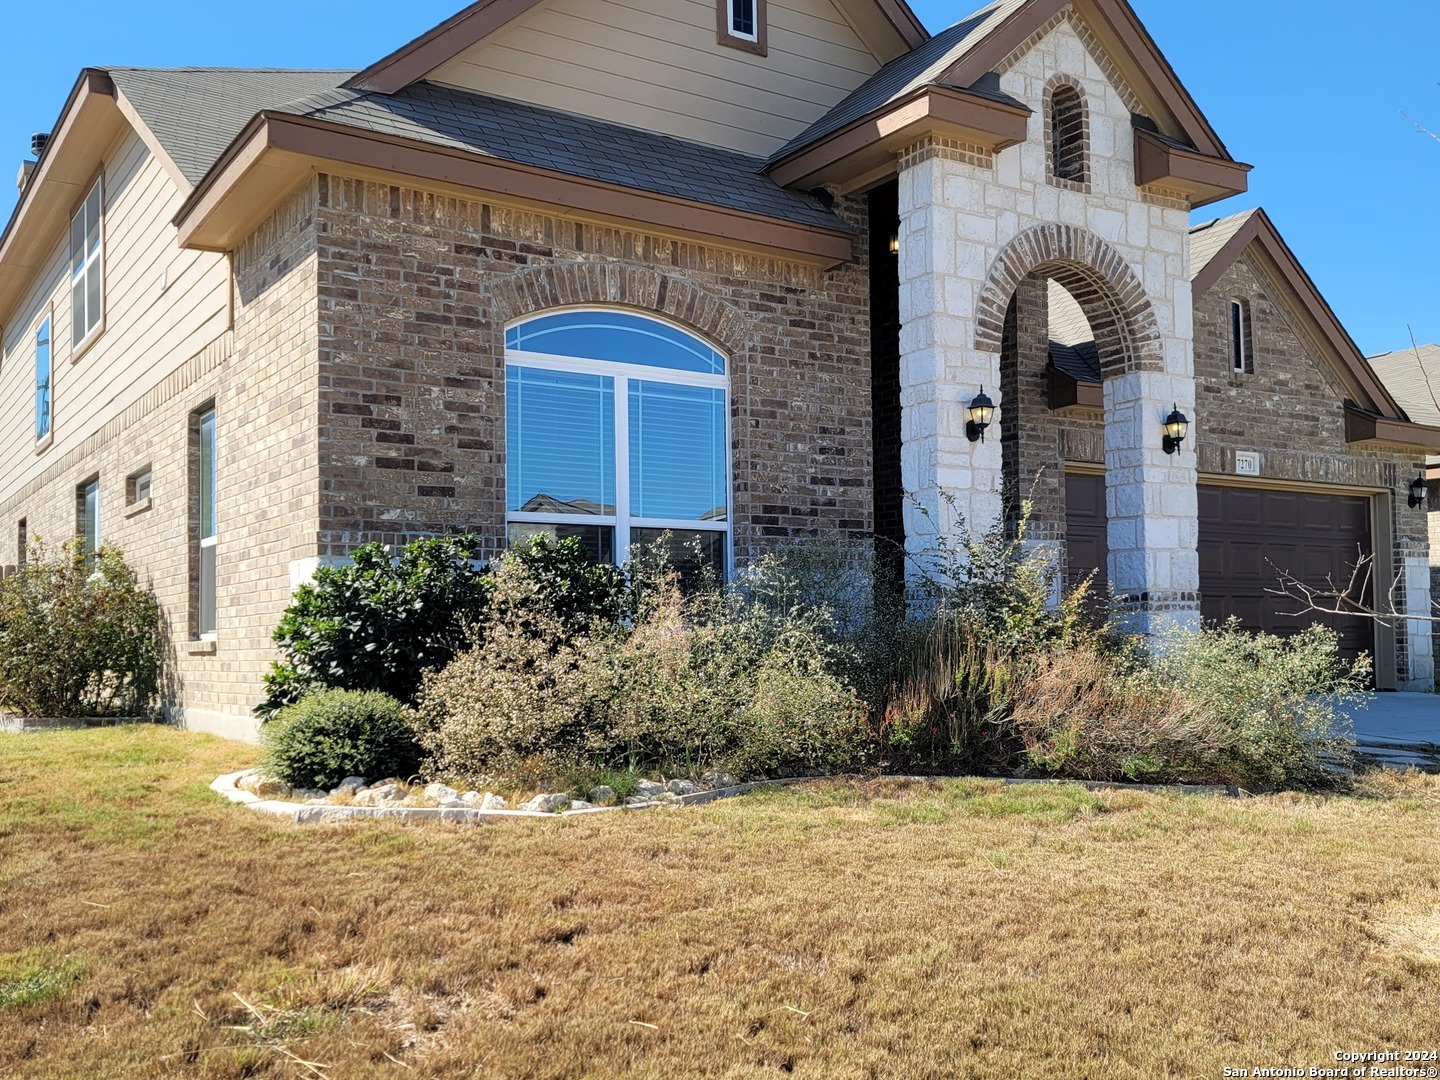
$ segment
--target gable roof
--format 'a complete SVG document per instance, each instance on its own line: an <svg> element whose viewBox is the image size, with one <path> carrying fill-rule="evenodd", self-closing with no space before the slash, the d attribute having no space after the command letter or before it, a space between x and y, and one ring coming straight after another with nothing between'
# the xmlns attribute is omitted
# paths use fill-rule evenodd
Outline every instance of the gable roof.
<svg viewBox="0 0 1440 1080"><path fill-rule="evenodd" d="M1216 284L1223 273L1254 245L1278 273L1279 282L1289 290L1302 315L1306 316L1340 361L1341 368L1354 389L1359 391L1360 404L1369 406L1382 416L1405 417L1402 409L1372 369L1350 335L1262 207L1199 225L1192 229L1191 271L1193 295L1197 300Z"/></svg>
<svg viewBox="0 0 1440 1080"><path fill-rule="evenodd" d="M316 70L197 68L162 69L127 67L102 68L190 186L195 186L256 113L339 86L354 73L350 70Z"/></svg>
<svg viewBox="0 0 1440 1080"><path fill-rule="evenodd" d="M1125 55L1140 77L1153 87L1156 99L1170 115L1148 117L1159 126L1173 121L1173 130L1165 132L1175 144L1227 162L1233 159L1126 0L996 0L937 35L908 54L893 60L770 159L773 166L872 114L886 109L928 86L939 86L993 94L993 69L1068 6L1111 41L1110 48Z"/></svg>
<svg viewBox="0 0 1440 1080"><path fill-rule="evenodd" d="M451 59L483 40L537 5L542 0L477 0L467 7L355 75L347 85L352 88L387 93L394 93L421 80ZM841 5L856 4L876 9L907 47L914 48L928 39L928 32L904 0L837 0Z"/></svg>
<svg viewBox="0 0 1440 1080"><path fill-rule="evenodd" d="M1425 344L1368 358L1370 365L1412 421L1440 429L1440 380L1440 344Z"/></svg>

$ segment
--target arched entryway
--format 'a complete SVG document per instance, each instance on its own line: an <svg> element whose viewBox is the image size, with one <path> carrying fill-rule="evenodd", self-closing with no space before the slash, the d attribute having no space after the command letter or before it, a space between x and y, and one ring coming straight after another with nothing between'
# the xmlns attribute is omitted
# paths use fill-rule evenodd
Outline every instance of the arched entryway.
<svg viewBox="0 0 1440 1080"><path fill-rule="evenodd" d="M1162 418L1176 405L1194 415L1193 373L1188 353L1167 357L1154 308L1137 273L1113 248L1087 230L1057 224L1037 227L1019 235L995 259L976 306L976 349L1000 354L1002 472L1008 492L1031 499L1033 510L1029 536L1036 542L1054 546L1060 558L1066 541L1066 467L1077 445L1087 448L1079 456L1103 465L1108 579L1119 604L1147 628L1155 615L1193 623L1199 610L1194 440L1174 454L1164 451ZM1068 303L1088 330L1090 352L1069 357L1075 366L1093 365L1093 373L1057 370L1054 305ZM1053 383L1056 378L1095 379L1087 383L1090 407L1056 412Z"/></svg>

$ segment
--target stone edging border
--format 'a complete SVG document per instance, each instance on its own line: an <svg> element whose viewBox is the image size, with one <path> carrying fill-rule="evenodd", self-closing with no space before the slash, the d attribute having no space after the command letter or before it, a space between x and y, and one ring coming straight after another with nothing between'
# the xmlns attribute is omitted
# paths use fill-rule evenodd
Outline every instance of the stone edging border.
<svg viewBox="0 0 1440 1080"><path fill-rule="evenodd" d="M475 823L520 818L552 819L612 812L620 810L638 810L685 805L698 805L765 787L784 786L820 778L802 777L754 782L678 796L670 796L662 801L635 802L621 805L549 812L516 810L485 810L466 808L358 806L350 805L310 805L263 798L238 788L239 780L257 771L252 769L219 776L210 785L211 789L232 802L244 805L250 809L303 824L314 824L365 819L375 819L430 822Z"/></svg>
<svg viewBox="0 0 1440 1080"><path fill-rule="evenodd" d="M553 819L613 812L703 804L757 790L828 779L856 779L852 776L800 777L752 782L653 801L552 812L516 810L485 810L464 808L313 805L266 799L237 787L240 780L256 771L252 769L218 776L210 785L211 789L229 801L266 814L304 825L359 820L390 820L470 824L521 818ZM1127 791L1237 797L1243 793L1234 787L1195 785L1145 785L1108 782L988 777L881 776L867 779L929 784L956 779L998 780L1006 785L1079 785L1090 791Z"/></svg>

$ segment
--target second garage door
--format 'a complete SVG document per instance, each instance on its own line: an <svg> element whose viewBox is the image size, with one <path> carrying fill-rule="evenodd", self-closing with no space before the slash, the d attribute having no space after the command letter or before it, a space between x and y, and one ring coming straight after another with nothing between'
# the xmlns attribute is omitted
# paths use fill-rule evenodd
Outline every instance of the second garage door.
<svg viewBox="0 0 1440 1080"><path fill-rule="evenodd" d="M1311 622L1313 617L1293 614L1296 604L1266 591L1277 587L1281 570L1312 586L1323 587L1329 578L1346 583L1358 558L1373 553L1369 498L1222 485L1199 486L1201 616L1208 622L1237 617L1246 629L1288 636ZM1104 476L1069 472L1066 477L1068 554L1068 576L1072 582L1096 570L1098 588L1104 592L1106 562ZM1374 653L1374 624L1368 619L1325 616L1319 619L1337 630L1344 654Z"/></svg>

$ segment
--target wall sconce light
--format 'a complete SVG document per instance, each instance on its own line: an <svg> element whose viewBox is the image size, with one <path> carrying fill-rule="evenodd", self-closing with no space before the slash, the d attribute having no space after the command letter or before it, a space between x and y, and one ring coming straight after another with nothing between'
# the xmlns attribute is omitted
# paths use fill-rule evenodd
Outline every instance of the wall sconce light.
<svg viewBox="0 0 1440 1080"><path fill-rule="evenodd" d="M889 250L891 254L898 255L900 248L900 241L898 235L891 235L889 242Z"/></svg>
<svg viewBox="0 0 1440 1080"><path fill-rule="evenodd" d="M989 427L993 419L995 408L994 404L981 387L979 393L972 401L967 410L968 418L966 428L967 437L972 442L983 442L985 430Z"/></svg>
<svg viewBox="0 0 1440 1080"><path fill-rule="evenodd" d="M1166 454L1173 455L1179 451L1188 432L1189 422L1188 418L1178 410L1178 403L1163 423L1164 431L1163 447Z"/></svg>
<svg viewBox="0 0 1440 1080"><path fill-rule="evenodd" d="M1425 504L1428 493L1428 486L1426 478L1422 475L1414 479L1409 486L1409 496L1408 503L1411 508L1415 508Z"/></svg>

